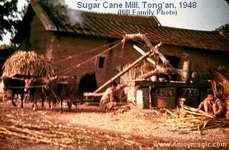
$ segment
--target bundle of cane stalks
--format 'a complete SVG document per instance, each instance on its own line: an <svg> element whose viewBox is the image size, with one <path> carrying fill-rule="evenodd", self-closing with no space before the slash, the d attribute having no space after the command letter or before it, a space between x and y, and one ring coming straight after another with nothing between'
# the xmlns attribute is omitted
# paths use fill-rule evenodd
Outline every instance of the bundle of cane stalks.
<svg viewBox="0 0 229 150"><path fill-rule="evenodd" d="M31 76L41 76L54 75L54 71L52 65L44 58L33 51L16 51L11 57L7 59L3 66L3 76L12 77L16 75Z"/></svg>
<svg viewBox="0 0 229 150"><path fill-rule="evenodd" d="M201 134L204 129L207 129L221 127L225 127L229 125L228 121L224 119L221 119L215 118L212 116L200 110L188 106L184 106L184 107L178 109L178 110L173 112L167 109L165 110L166 112L166 116L165 114L166 119L165 124L167 126L173 131L177 131L181 133L186 133L194 131L198 131Z"/></svg>
<svg viewBox="0 0 229 150"><path fill-rule="evenodd" d="M76 137L76 135L72 133L74 133L74 127L66 126L68 125L55 124L49 120L45 118L39 118L40 122L38 123L29 123L29 121L23 121L19 119L13 118L10 117L6 122L4 119L0 118L1 123L0 128L0 139L3 138L17 137L23 139L28 140L35 141L39 143L44 143L53 145L65 148L69 148L70 149L72 148L70 144L77 142L74 140Z"/></svg>

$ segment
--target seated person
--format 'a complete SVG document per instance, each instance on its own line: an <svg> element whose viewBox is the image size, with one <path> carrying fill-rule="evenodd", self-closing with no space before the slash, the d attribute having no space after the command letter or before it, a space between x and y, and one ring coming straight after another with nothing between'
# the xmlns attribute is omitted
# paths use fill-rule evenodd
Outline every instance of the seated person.
<svg viewBox="0 0 229 150"><path fill-rule="evenodd" d="M224 106L224 103L218 98L215 99L213 95L211 94L209 94L200 104L198 108L200 110L202 110L211 115L214 117L220 118L225 116L225 110L226 110Z"/></svg>
<svg viewBox="0 0 229 150"><path fill-rule="evenodd" d="M112 110L112 107L113 109L116 105L117 107L118 96L117 98L116 94L119 89L118 84L116 82L112 82L110 87L107 89L106 90L103 94L102 98L101 98L99 106L102 111L107 111Z"/></svg>
<svg viewBox="0 0 229 150"><path fill-rule="evenodd" d="M213 109L214 117L220 118L224 118L226 113L226 105L225 104L221 99L217 98L216 99L213 105Z"/></svg>

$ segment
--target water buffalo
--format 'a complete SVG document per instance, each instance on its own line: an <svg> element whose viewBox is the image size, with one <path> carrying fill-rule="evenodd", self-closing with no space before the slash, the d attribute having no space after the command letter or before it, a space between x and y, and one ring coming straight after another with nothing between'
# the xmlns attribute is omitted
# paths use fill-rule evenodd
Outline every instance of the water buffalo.
<svg viewBox="0 0 229 150"><path fill-rule="evenodd" d="M55 78L51 79L44 78L40 79L34 79L26 81L26 85L25 90L28 91L29 95L30 95L30 99L33 103L33 109L35 110L37 107L37 99L40 98L42 99L42 106L43 108L44 104L45 99L47 99L49 103L49 108L51 108L58 103L60 103L61 107L61 111L63 111L63 101L66 100L67 100L67 104L69 109L69 111L71 111L72 103L73 105L76 91L76 77L72 76L74 77Z"/></svg>
<svg viewBox="0 0 229 150"><path fill-rule="evenodd" d="M1 78L3 79L4 87L4 91L8 91L8 90L10 91L12 95L11 94L11 99L13 106L16 106L16 104L14 100L14 99L16 95L20 95L21 101L21 108L23 108L24 91L25 85L25 81L24 79L20 79L15 77L16 78L5 77Z"/></svg>
<svg viewBox="0 0 229 150"><path fill-rule="evenodd" d="M29 99L33 104L32 108L34 109L32 110L36 110L37 108L37 101L40 97L42 101L42 107L44 107L44 103L46 98L46 85L42 79L40 78L36 78L34 79L29 79L25 80L25 93L26 91L29 95Z"/></svg>
<svg viewBox="0 0 229 150"><path fill-rule="evenodd" d="M69 111L71 111L72 104L75 104L76 106L76 100L75 102L76 97L77 87L77 80L76 76L69 76L65 77L61 79L60 78L56 85L57 87L56 91L57 91L59 98L60 96L61 112L62 110L62 105L64 100L66 100L68 107Z"/></svg>

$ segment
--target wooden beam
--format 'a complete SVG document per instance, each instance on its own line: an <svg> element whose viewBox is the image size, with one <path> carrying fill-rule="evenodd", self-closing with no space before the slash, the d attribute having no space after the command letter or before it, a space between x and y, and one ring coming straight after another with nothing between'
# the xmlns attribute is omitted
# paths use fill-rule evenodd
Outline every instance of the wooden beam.
<svg viewBox="0 0 229 150"><path fill-rule="evenodd" d="M173 67L171 65L164 55L157 49L155 49L151 42L146 36L147 35L143 34L137 33L139 34L126 34L123 39L122 42L123 43L124 43L128 40L139 40L137 39L144 41L146 45L150 50L151 51L153 51L153 55L159 58L165 66Z"/></svg>
<svg viewBox="0 0 229 150"><path fill-rule="evenodd" d="M156 69L143 75L142 78L146 79L147 78L151 76L156 73L161 73L159 72L167 74L165 70L167 69L159 64L156 65L156 62L152 59L151 58L147 58L147 61L156 67ZM142 55L145 55L146 53L146 52L137 46L135 45L133 45L133 48ZM175 72L179 74L180 76L182 72L182 70L175 68L174 69L171 65L170 69L171 67L172 72Z"/></svg>
<svg viewBox="0 0 229 150"><path fill-rule="evenodd" d="M152 72L150 73L159 72L157 71L161 72L161 71L167 74L175 73L179 73L179 70L173 67L166 58L158 49L159 45L160 47L162 43L159 43L155 48L152 44L151 41L147 38L145 34L141 34L139 33L137 34L127 34L124 36L122 41L123 45L124 45L127 40L140 40L144 41L146 45L146 46L151 50L146 53L145 52L138 49L139 51L142 55L140 58L135 61L129 66L106 82L93 93L96 93L100 91L105 87L124 74L132 68L136 66L139 62L145 59L151 55L152 54L155 58L160 60L163 63L157 64L154 60L148 59L153 65L154 63L154 65L156 69Z"/></svg>
<svg viewBox="0 0 229 150"><path fill-rule="evenodd" d="M153 53L155 49L156 51L162 44L163 43L159 43L159 44L155 46L155 48L153 47L149 52L145 53L146 54L142 56L136 60L130 65L122 71L116 75L106 82L100 87L95 91L93 92L96 93L100 92L100 91L111 83L118 78L124 74L132 68L134 67L140 62L145 59L150 55L151 55L152 51Z"/></svg>
<svg viewBox="0 0 229 150"><path fill-rule="evenodd" d="M154 47L151 42L146 36L147 35L143 34L137 33L139 34L126 34L123 39L122 42L124 43L128 40L139 39L145 42L146 46L151 49L154 48ZM156 49L155 51L157 51Z"/></svg>
<svg viewBox="0 0 229 150"><path fill-rule="evenodd" d="M142 55L145 55L146 53L146 52L137 46L135 45L133 45L133 48ZM146 59L146 60L153 65L156 65L155 61L153 59L149 58Z"/></svg>
<svg viewBox="0 0 229 150"><path fill-rule="evenodd" d="M84 92L84 97L102 97L103 95L103 93L94 93L86 92L85 94Z"/></svg>

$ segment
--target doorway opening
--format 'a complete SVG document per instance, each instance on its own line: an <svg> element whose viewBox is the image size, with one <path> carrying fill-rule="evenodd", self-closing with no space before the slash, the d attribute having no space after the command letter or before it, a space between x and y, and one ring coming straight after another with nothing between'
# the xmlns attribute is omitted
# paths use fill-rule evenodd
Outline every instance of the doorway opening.
<svg viewBox="0 0 229 150"><path fill-rule="evenodd" d="M94 92L97 88L98 87L97 84L96 77L95 73L88 73L83 76L81 78L79 82L79 93L80 99L83 99L83 93L86 92Z"/></svg>

